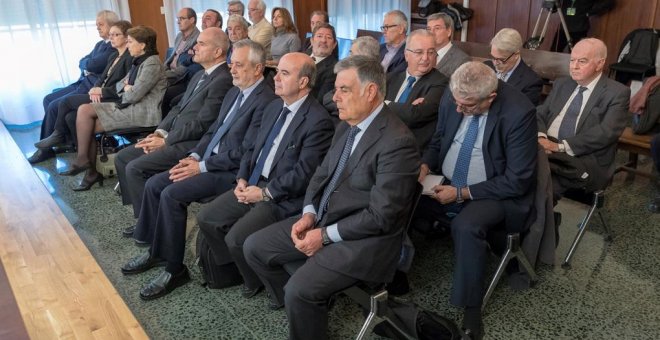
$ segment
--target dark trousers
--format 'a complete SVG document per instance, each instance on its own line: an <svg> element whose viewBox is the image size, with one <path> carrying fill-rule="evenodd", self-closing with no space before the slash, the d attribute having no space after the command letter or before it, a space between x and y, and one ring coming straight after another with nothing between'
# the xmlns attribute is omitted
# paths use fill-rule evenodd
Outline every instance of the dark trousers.
<svg viewBox="0 0 660 340"><path fill-rule="evenodd" d="M78 107L84 104L91 103L91 101L88 94L70 94L59 101L56 120L54 126L54 130L64 133L66 136L70 137L72 142L75 143L77 136L75 126L75 119L77 116ZM72 118L73 122L73 129L70 128L67 122ZM72 115L72 117L67 119L67 115Z"/></svg>
<svg viewBox="0 0 660 340"><path fill-rule="evenodd" d="M222 265L234 263L242 275L246 287L252 289L262 286L261 281L247 263L243 253L243 244L248 236L278 221L274 211L275 205L271 202L259 202L255 204L246 204L238 202L233 190L229 190L209 203L204 205L196 217L201 231L204 235L215 256L216 263Z"/></svg>
<svg viewBox="0 0 660 340"><path fill-rule="evenodd" d="M180 143L174 146L167 146L146 155L141 148L136 148L131 145L121 150L117 155L115 159L115 166L121 190L122 202L125 205L132 204L135 218L139 217L145 185L148 179L154 175L170 169L186 156L189 149L189 144Z"/></svg>
<svg viewBox="0 0 660 340"><path fill-rule="evenodd" d="M62 99L67 96L78 93L79 89L79 83L76 82L49 94L45 96L43 100L44 116L41 127L40 139L43 139L51 135L54 130L57 118L59 104Z"/></svg>
<svg viewBox="0 0 660 340"><path fill-rule="evenodd" d="M290 235L292 225L296 222L298 218L291 218L276 223L249 236L244 245L244 252L248 263L261 279L272 299L284 304L289 324L289 339L312 339L316 340L327 339L328 319L328 301L333 295L358 282L356 279L318 265L313 256L309 258L295 248ZM283 269L282 265L289 262L306 260L305 264L301 267L291 276Z"/></svg>
<svg viewBox="0 0 660 340"><path fill-rule="evenodd" d="M146 183L142 205L134 234L134 239L150 242L152 256L162 258L173 264L182 264L185 250L185 237L187 214L187 208L191 202L210 197L216 196L230 189L235 178L235 174L231 172L208 172L197 175L179 182L172 182L169 178L169 173L165 171L151 177Z"/></svg>
<svg viewBox="0 0 660 340"><path fill-rule="evenodd" d="M660 172L660 134L656 134L653 138L651 142L651 155L655 165L656 169L656 170Z"/></svg>
<svg viewBox="0 0 660 340"><path fill-rule="evenodd" d="M466 201L457 215L451 220L451 232L454 245L454 251L455 261L451 295L450 300L452 304L462 307L474 307L481 306L485 291L484 286L486 263L488 252L487 233L504 221L505 213L501 202L494 200L484 200ZM414 218L431 221L443 218L451 206L441 204L429 196L421 196Z"/></svg>

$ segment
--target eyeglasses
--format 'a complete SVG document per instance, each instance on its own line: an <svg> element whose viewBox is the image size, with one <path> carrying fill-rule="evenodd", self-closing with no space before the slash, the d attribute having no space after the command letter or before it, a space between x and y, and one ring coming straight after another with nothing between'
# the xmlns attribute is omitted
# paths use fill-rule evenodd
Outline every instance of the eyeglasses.
<svg viewBox="0 0 660 340"><path fill-rule="evenodd" d="M469 113L474 113L474 111L478 109L480 104L485 100L489 98L488 97L480 99L476 103L467 105L465 104L458 103L455 98L452 95L450 98L453 103L454 104L455 104L457 109L460 109L460 112Z"/></svg>
<svg viewBox="0 0 660 340"><path fill-rule="evenodd" d="M519 52L514 52L509 57L502 59L504 58L496 58L493 56L492 55L490 56L493 62L497 62L503 64L505 63L512 57Z"/></svg>
<svg viewBox="0 0 660 340"><path fill-rule="evenodd" d="M384 25L380 27L381 31L385 32L389 30L391 28L399 26L399 25L394 24L396 25Z"/></svg>
<svg viewBox="0 0 660 340"><path fill-rule="evenodd" d="M447 27L439 25L434 25L436 26L427 26L426 29L427 31L432 32L433 32L446 29Z"/></svg>
<svg viewBox="0 0 660 340"><path fill-rule="evenodd" d="M189 19L191 18L185 17L177 17L177 20L178 22Z"/></svg>
<svg viewBox="0 0 660 340"><path fill-rule="evenodd" d="M429 57L433 57L432 56L437 54L436 50L434 49L430 49L426 51L422 50L413 50L406 48L406 51L413 53L415 56L415 57L420 58L425 54Z"/></svg>

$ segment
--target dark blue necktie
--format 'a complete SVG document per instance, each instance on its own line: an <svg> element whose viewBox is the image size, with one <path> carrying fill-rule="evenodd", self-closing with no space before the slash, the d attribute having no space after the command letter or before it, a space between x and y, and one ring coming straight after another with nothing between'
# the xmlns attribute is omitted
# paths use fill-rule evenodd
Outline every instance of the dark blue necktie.
<svg viewBox="0 0 660 340"><path fill-rule="evenodd" d="M234 108L225 119L212 138L206 149L204 154L203 159L204 160L208 159L212 153L213 149L217 146L221 139L228 131L238 115L238 111L241 105L243 97L243 93L241 91L234 104Z"/></svg>
<svg viewBox="0 0 660 340"><path fill-rule="evenodd" d="M284 107L278 119L271 129L271 130L262 148L256 164L254 169L248 181L248 185L256 185L258 181L260 176L263 171L266 160L273 146L275 139L280 132L285 122L286 118L291 111L286 107Z"/></svg>
<svg viewBox="0 0 660 340"><path fill-rule="evenodd" d="M205 71L202 76L197 83L195 88L194 89L191 94L198 90L198 89L203 82L208 78L208 75Z"/></svg>
<svg viewBox="0 0 660 340"><path fill-rule="evenodd" d="M462 143L456 162L453 174L451 181L452 185L458 188L466 187L469 167L471 161L472 153L479 131L479 124L481 115L477 115L472 117Z"/></svg>
<svg viewBox="0 0 660 340"><path fill-rule="evenodd" d="M411 91L414 83L417 79L413 76L409 76L407 79L407 84L404 90L399 98L398 103L404 103L406 102Z"/></svg>
<svg viewBox="0 0 660 340"><path fill-rule="evenodd" d="M357 126L352 126L349 131L348 136L338 163L330 180L325 188L320 202L316 220L317 222L321 220L327 208L330 196L335 189L339 179L345 167L351 153L355 137L360 130Z"/></svg>
<svg viewBox="0 0 660 340"><path fill-rule="evenodd" d="M558 140L563 140L566 138L574 136L576 127L577 120L582 107L583 97L583 93L588 87L580 86L578 92L573 99L569 105L565 113L562 121L559 128L558 135Z"/></svg>

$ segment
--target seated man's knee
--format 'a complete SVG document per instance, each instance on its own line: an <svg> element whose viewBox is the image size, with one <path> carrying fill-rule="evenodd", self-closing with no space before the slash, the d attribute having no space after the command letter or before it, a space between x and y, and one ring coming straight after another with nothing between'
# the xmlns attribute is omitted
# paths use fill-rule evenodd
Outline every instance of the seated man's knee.
<svg viewBox="0 0 660 340"><path fill-rule="evenodd" d="M467 238L476 239L486 239L486 229L484 225L475 221L469 216L459 214L451 221L451 230L452 236L454 240L458 240Z"/></svg>

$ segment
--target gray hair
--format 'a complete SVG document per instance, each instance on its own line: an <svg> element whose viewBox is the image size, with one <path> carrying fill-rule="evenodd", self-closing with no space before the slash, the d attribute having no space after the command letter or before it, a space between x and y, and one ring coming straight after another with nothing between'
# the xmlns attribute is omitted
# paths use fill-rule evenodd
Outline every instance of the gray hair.
<svg viewBox="0 0 660 340"><path fill-rule="evenodd" d="M512 54L520 51L523 45L522 38L520 34L517 30L509 28L503 28L493 37L490 43L491 46L502 52L506 52Z"/></svg>
<svg viewBox="0 0 660 340"><path fill-rule="evenodd" d="M241 15L244 15L245 11L245 7L242 1L236 0L230 0L232 1L228 1L228 7L231 6L238 5L240 8Z"/></svg>
<svg viewBox="0 0 660 340"><path fill-rule="evenodd" d="M430 21L441 20L444 22L446 29L450 30L453 34L454 28L454 22L452 18L447 14L443 12L439 12L431 14L427 18L427 22Z"/></svg>
<svg viewBox="0 0 660 340"><path fill-rule="evenodd" d="M578 43L585 44L589 44L591 48L593 55L600 58L605 59L607 59L607 47L602 40L595 38L583 38L585 39L581 39Z"/></svg>
<svg viewBox="0 0 660 340"><path fill-rule="evenodd" d="M404 33L408 33L408 20L406 16L402 11L398 10L393 10L386 13L385 16L391 15L395 18L396 24L401 25L403 25L404 29Z"/></svg>
<svg viewBox="0 0 660 340"><path fill-rule="evenodd" d="M249 48L248 58L249 62L255 65L260 64L265 65L266 59L266 54L264 49L262 45L251 40L246 38L237 42L233 43L233 50L246 47Z"/></svg>
<svg viewBox="0 0 660 340"><path fill-rule="evenodd" d="M249 0L252 1L256 1L257 5L257 8L264 12L264 14L267 7L266 3L262 0Z"/></svg>
<svg viewBox="0 0 660 340"><path fill-rule="evenodd" d="M472 61L463 64L452 74L449 86L451 91L454 96L462 98L467 98L484 99L489 95L497 90L498 80L494 71L489 67L481 62L476 61Z"/></svg>
<svg viewBox="0 0 660 340"><path fill-rule="evenodd" d="M246 32L247 32L249 25L246 19L242 16L236 14L232 14L227 20L227 25L234 22L238 22L239 25L243 27Z"/></svg>
<svg viewBox="0 0 660 340"><path fill-rule="evenodd" d="M310 16L310 20L313 16L318 15L323 16L324 18L324 22L328 23L329 21L329 14L325 11L320 10L316 10L312 12Z"/></svg>
<svg viewBox="0 0 660 340"><path fill-rule="evenodd" d="M370 36L361 36L352 41L352 46L356 46L358 54L353 55L361 55L371 57L377 60L381 59L380 58L380 45L378 41L374 38Z"/></svg>
<svg viewBox="0 0 660 340"><path fill-rule="evenodd" d="M115 12L108 10L102 10L97 13L97 18L100 18L105 21L108 26L112 26L113 25L117 22L119 21L119 17Z"/></svg>
<svg viewBox="0 0 660 340"><path fill-rule="evenodd" d="M417 29L407 36L406 41L406 47L408 47L413 37L421 36L422 37L427 37L433 40L434 40L435 36L430 32L424 29Z"/></svg>
<svg viewBox="0 0 660 340"><path fill-rule="evenodd" d="M383 68L378 60L367 56L359 55L354 55L341 60L335 64L334 71L336 73L350 69L355 69L357 73L360 83L363 88L370 82L374 83L378 87L378 91L381 97L385 97L386 85L386 76Z"/></svg>

